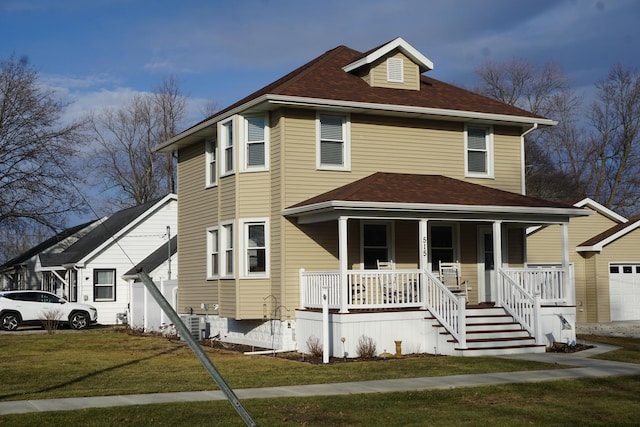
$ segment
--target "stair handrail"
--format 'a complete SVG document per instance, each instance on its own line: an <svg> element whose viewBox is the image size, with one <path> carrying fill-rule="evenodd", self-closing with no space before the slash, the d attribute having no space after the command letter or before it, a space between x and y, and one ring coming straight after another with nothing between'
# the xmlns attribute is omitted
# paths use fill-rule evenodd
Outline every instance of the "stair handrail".
<svg viewBox="0 0 640 427"><path fill-rule="evenodd" d="M526 330L534 337L537 344L542 344L541 337L540 298L539 294L532 295L522 286L510 277L503 269L498 268L499 303L505 310L510 315Z"/></svg>
<svg viewBox="0 0 640 427"><path fill-rule="evenodd" d="M436 319L452 336L458 343L460 349L467 349L466 336L466 317L465 313L466 299L464 295L458 297L450 291L434 274L424 269L421 273L424 293L423 298L426 307L429 311Z"/></svg>

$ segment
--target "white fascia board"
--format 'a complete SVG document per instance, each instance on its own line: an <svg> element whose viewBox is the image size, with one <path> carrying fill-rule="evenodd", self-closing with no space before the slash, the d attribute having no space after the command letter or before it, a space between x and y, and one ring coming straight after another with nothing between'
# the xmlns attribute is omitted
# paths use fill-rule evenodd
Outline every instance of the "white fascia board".
<svg viewBox="0 0 640 427"><path fill-rule="evenodd" d="M490 122L496 122L526 124L530 125L535 124L546 126L555 126L558 122L550 119L476 112L460 110L454 110L391 104L383 104L360 102L289 96L281 95L268 95L269 102L275 104L285 104L294 106L298 106L322 108L341 108L347 110L373 110L402 113L409 113L423 115L454 118L458 119L475 120Z"/></svg>
<svg viewBox="0 0 640 427"><path fill-rule="evenodd" d="M534 214L560 216L585 216L590 214L581 209L546 208L542 207L538 208L526 207L494 206L467 205L433 204L380 202L375 203L367 202L339 201L329 201L320 203L293 208L289 208L282 211L283 216L292 216L326 210L341 209L364 210L394 211L415 212L421 211L444 212L471 213L487 213L494 214L499 213L522 214Z"/></svg>
<svg viewBox="0 0 640 427"><path fill-rule="evenodd" d="M422 68L428 70L432 70L434 66L433 62L400 37L398 37L385 45L366 56L343 67L344 72L349 72L359 68L364 65L370 64L383 57L393 50L397 48L410 58Z"/></svg>
<svg viewBox="0 0 640 427"><path fill-rule="evenodd" d="M579 207L588 207L608 218L619 223L625 223L629 220L590 198L586 198L574 204L574 206Z"/></svg>
<svg viewBox="0 0 640 427"><path fill-rule="evenodd" d="M579 252L590 251L596 251L600 252L605 246L614 241L618 239L640 227L640 221L637 221L612 235L591 246L579 246L575 249Z"/></svg>
<svg viewBox="0 0 640 427"><path fill-rule="evenodd" d="M141 222L157 211L161 207L171 201L177 201L177 195L172 193L165 196L154 205L148 209L124 227L119 230L102 243L102 244L76 262L75 266L83 268L88 261L108 247L115 243L124 235Z"/></svg>
<svg viewBox="0 0 640 427"><path fill-rule="evenodd" d="M177 144L180 141L188 137L204 130L227 118L244 111L266 101L269 95L262 95L247 102L235 108L213 116L197 125L182 132L168 140L152 148L154 152L170 150L172 146Z"/></svg>

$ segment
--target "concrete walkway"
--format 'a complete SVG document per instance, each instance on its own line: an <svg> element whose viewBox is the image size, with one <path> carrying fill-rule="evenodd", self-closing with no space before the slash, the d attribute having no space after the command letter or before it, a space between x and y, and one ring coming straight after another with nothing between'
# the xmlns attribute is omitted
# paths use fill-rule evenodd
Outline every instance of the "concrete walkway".
<svg viewBox="0 0 640 427"><path fill-rule="evenodd" d="M287 397L304 397L320 395L335 395L433 390L501 384L535 382L556 380L628 375L640 375L640 364L635 364L589 359L587 357L613 350L618 347L600 344L595 348L570 354L558 353L531 354L502 356L506 358L528 360L566 365L566 369L527 371L434 377L414 378L338 383L245 389L234 390L239 399ZM163 393L72 398L0 402L0 415L35 412L74 410L78 409L179 402L224 400L225 396L220 390L210 391Z"/></svg>

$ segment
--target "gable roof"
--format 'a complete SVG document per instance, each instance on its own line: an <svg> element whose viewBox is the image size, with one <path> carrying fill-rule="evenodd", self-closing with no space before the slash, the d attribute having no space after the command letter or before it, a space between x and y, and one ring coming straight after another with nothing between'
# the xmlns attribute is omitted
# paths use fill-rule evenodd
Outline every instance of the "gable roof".
<svg viewBox="0 0 640 427"><path fill-rule="evenodd" d="M471 183L440 175L425 175L377 172L364 178L293 205L283 211L283 215L299 216L337 209L368 209L411 212L486 213L535 214L580 216L588 213L569 204L545 200Z"/></svg>
<svg viewBox="0 0 640 427"><path fill-rule="evenodd" d="M0 266L0 270L3 270L17 266L27 261L31 258L50 248L76 234L86 229L97 221L92 221L74 226L66 229L52 237L40 243L6 262Z"/></svg>
<svg viewBox="0 0 640 427"><path fill-rule="evenodd" d="M626 218L618 214L610 209L595 201L590 198L586 198L574 204L574 206L579 207L588 207L615 222L620 223L624 223L628 221Z"/></svg>
<svg viewBox="0 0 640 427"><path fill-rule="evenodd" d="M582 243L576 247L576 251L581 252L588 252L592 251L599 252L608 244L626 235L640 227L640 214L630 219L624 223L618 224L591 238Z"/></svg>
<svg viewBox="0 0 640 427"><path fill-rule="evenodd" d="M158 267L167 261L169 254L172 256L177 253L177 236L173 236L170 241L168 250L166 244L164 244L158 248L134 267L128 271L123 276L124 279L137 279L139 270L143 270L150 275Z"/></svg>
<svg viewBox="0 0 640 427"><path fill-rule="evenodd" d="M420 76L420 90L409 90L371 86L359 76L345 71L344 68L370 59L395 48L400 48L413 54L419 62L429 61L402 39L395 39L366 55L345 46L339 46L314 59L272 83L262 88L159 145L155 150L172 150L198 141L209 134L209 127L219 121L252 108L273 108L277 106L288 105L312 108L341 108L351 111L374 112L380 114L415 114L422 117L455 120L480 120L490 123L500 123L531 127L539 125L554 125L556 122L464 89L424 76Z"/></svg>
<svg viewBox="0 0 640 427"><path fill-rule="evenodd" d="M169 195L141 205L136 206L116 212L103 221L87 234L81 238L62 252L55 254L41 254L40 259L41 267L56 267L78 263L85 258L113 239L115 239L124 232L134 226L141 220L160 206L171 200L178 200L174 193Z"/></svg>
<svg viewBox="0 0 640 427"><path fill-rule="evenodd" d="M434 67L433 63L426 57L403 39L399 37L395 39L371 50L365 53L359 58L348 64L343 67L344 71L349 72L353 71L363 66L372 64L379 59L387 55L397 49L403 53L419 66L421 72L432 70Z"/></svg>

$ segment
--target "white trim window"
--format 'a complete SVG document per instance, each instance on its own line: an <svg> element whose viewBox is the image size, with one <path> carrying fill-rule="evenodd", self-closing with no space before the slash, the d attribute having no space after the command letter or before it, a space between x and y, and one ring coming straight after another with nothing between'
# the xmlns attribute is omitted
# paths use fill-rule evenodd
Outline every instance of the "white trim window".
<svg viewBox="0 0 640 427"><path fill-rule="evenodd" d="M220 248L221 252L220 263L220 276L226 278L234 278L234 226L232 221L230 222L222 223L220 230Z"/></svg>
<svg viewBox="0 0 640 427"><path fill-rule="evenodd" d="M269 276L269 223L267 218L243 219L241 225L242 234L241 241L243 246L242 253L242 276L248 278L265 278Z"/></svg>
<svg viewBox="0 0 640 427"><path fill-rule="evenodd" d="M205 155L206 161L206 187L217 186L217 176L218 172L217 170L218 166L217 163L218 149L217 139L206 140L206 151Z"/></svg>
<svg viewBox="0 0 640 427"><path fill-rule="evenodd" d="M404 62L402 58L387 58L387 81L395 83L404 83Z"/></svg>
<svg viewBox="0 0 640 427"><path fill-rule="evenodd" d="M234 129L233 120L231 119L221 123L219 130L221 145L222 160L220 166L221 167L220 176L230 175L234 173L234 163L235 159L234 148Z"/></svg>
<svg viewBox="0 0 640 427"><path fill-rule="evenodd" d="M465 172L467 177L472 177L493 178L493 136L492 129L486 126L466 125L464 134L465 150Z"/></svg>
<svg viewBox="0 0 640 427"><path fill-rule="evenodd" d="M263 171L268 170L269 137L268 118L268 114L263 115L249 116L245 117L244 124L244 136L243 141L244 147L241 151L242 156L241 163L244 171Z"/></svg>
<svg viewBox="0 0 640 427"><path fill-rule="evenodd" d="M116 301L116 269L95 269L93 273L94 279L93 283L94 297L94 301L98 302L103 301Z"/></svg>
<svg viewBox="0 0 640 427"><path fill-rule="evenodd" d="M331 170L350 170L350 121L348 115L334 115L318 113L316 118L317 154L317 168Z"/></svg>
<svg viewBox="0 0 640 427"><path fill-rule="evenodd" d="M220 258L219 243L219 230L217 226L215 227L211 227L207 229L207 279L213 279L219 277Z"/></svg>

